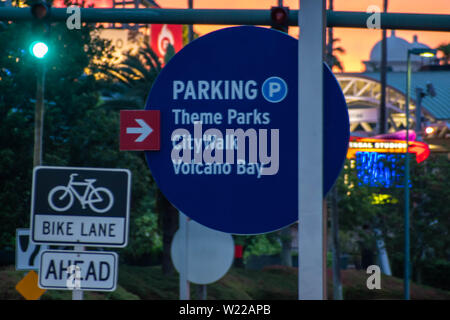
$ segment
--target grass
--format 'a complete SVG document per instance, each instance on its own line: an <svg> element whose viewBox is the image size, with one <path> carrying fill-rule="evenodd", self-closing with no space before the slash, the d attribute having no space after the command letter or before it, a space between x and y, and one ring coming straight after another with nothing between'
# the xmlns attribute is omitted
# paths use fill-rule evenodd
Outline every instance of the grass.
<svg viewBox="0 0 450 320"><path fill-rule="evenodd" d="M260 299L271 300L276 299L291 300L297 298L297 269L279 266L269 266L260 271L232 268L224 278L207 286L208 299L212 300L253 299ZM178 273L168 276L164 276L160 266L144 267L121 265L119 269L119 277L117 289L113 292L84 292L84 300L143 300L178 299ZM371 299L403 299L403 279L382 275L381 290L368 290L366 284L368 275L363 270L342 270L342 278L344 299L350 300ZM15 271L14 266L0 267L0 299L4 300L8 299L13 300L24 298L15 290L15 286L26 273L25 271ZM411 298L424 300L429 299L450 299L450 292L440 290L433 288L411 283ZM71 300L71 291L47 290L41 298L43 300ZM328 298L332 300L332 281L331 270L328 270L327 284ZM197 286L191 284L191 299L197 299Z"/></svg>

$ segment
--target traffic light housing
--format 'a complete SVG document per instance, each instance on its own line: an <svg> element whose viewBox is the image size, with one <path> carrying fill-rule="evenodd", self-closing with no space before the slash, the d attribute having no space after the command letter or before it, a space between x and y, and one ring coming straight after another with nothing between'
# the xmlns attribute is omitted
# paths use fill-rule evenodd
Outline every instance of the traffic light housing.
<svg viewBox="0 0 450 320"><path fill-rule="evenodd" d="M46 1L43 1L39 0L41 1L36 1L32 4L30 8L32 14L35 19L42 21L48 19L50 15L51 7Z"/></svg>
<svg viewBox="0 0 450 320"><path fill-rule="evenodd" d="M49 17L50 17L51 6L45 1L39 1L34 2L30 7L31 13L35 19L32 24L33 40L29 48L31 55L38 59L42 59L45 58L49 51L50 25Z"/></svg>
<svg viewBox="0 0 450 320"><path fill-rule="evenodd" d="M288 32L289 8L290 7L284 7L279 6L275 7L271 7L271 26L272 28L286 33Z"/></svg>

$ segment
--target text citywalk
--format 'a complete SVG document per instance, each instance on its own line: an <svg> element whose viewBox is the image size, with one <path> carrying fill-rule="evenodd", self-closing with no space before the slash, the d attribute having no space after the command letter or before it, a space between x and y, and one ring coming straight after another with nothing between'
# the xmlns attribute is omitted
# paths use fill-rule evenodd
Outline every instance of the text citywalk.
<svg viewBox="0 0 450 320"><path fill-rule="evenodd" d="M279 129L273 128L268 129L264 128L255 129L249 128L245 130L241 128L227 129L223 132L217 128L209 128L203 131L203 121L193 121L193 134L186 128L179 128L174 130L171 137L172 147L171 159L173 163L174 173L178 175L192 174L199 175L230 175L234 169L236 175L252 175L259 178L264 175L275 175L279 168ZM184 123L186 119L202 119L208 124L220 124L223 118L221 113L210 114L204 113L198 114L194 117L184 110L179 112L174 110L174 123ZM260 113L256 110L244 116L243 123L250 126ZM270 122L270 113L263 113L262 116L268 125ZM230 116L236 118L235 113L228 110L228 123L230 123Z"/></svg>

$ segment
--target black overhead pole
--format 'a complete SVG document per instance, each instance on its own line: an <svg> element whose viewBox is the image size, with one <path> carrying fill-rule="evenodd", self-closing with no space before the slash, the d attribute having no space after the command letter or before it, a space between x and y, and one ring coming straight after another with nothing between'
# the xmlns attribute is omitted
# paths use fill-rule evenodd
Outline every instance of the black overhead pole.
<svg viewBox="0 0 450 320"><path fill-rule="evenodd" d="M237 9L112 9L80 8L81 22L94 23L108 22L125 23L144 23L151 24L155 23L174 24L202 24L225 25L271 25L271 10ZM381 29L440 31L450 31L450 15L442 14L420 14L398 13L380 13ZM328 27L367 28L367 20L371 14L366 12L326 11L326 22ZM33 17L29 8L0 7L0 21L31 21ZM65 8L52 8L49 20L50 22L65 21L71 16ZM290 10L287 23L290 26L298 26L298 10Z"/></svg>
<svg viewBox="0 0 450 320"><path fill-rule="evenodd" d="M387 132L387 121L386 98L386 83L387 61L387 48L386 29L382 30L381 54L380 76L381 88L381 95L379 113L379 122L378 120L379 126L379 135ZM384 0L384 5L383 12L385 13L387 12L388 0Z"/></svg>

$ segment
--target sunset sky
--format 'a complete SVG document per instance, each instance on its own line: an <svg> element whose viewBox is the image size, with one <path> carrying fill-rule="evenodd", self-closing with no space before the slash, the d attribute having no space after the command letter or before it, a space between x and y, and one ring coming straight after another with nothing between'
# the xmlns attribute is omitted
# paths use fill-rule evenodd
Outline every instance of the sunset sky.
<svg viewBox="0 0 450 320"><path fill-rule="evenodd" d="M334 37L342 40L337 44L346 50L346 54L340 55L340 59L343 63L345 72L359 72L364 70L364 66L361 61L368 60L371 49L375 43L381 39L381 31L365 29L334 28ZM450 14L450 0L389 0L388 8L388 12L417 13ZM235 9L267 9L278 4L278 0L194 0L194 8ZM396 35L405 39L411 42L414 34L418 34L418 41L424 43L433 48L444 42L450 44L450 33L446 32L412 31L397 31ZM376 5L382 8L383 0L334 0L334 10L339 11L361 11L365 12L370 5ZM164 8L187 8L188 0L156 0ZM193 30L201 35L225 26L214 26L196 25ZM298 9L299 0L284 0L284 5L288 6L292 9ZM298 37L298 28L291 27L289 33L294 36Z"/></svg>
<svg viewBox="0 0 450 320"><path fill-rule="evenodd" d="M364 71L364 66L361 61L369 59L370 51L374 44L380 40L382 35L381 31L372 29L334 28L334 37L341 40L336 44L346 50L345 54L338 55L343 65L345 72L359 72ZM450 14L450 0L388 0L388 12L407 13ZM195 9L267 9L278 4L278 0L193 0ZM396 31L396 36L401 37L412 43L413 35L417 34L419 42L424 43L433 48L437 47L442 43L450 43L450 32L410 31ZM355 11L366 12L369 5L383 6L383 0L334 0L334 10L339 11ZM155 0L163 8L187 8L188 4L188 0ZM194 27L195 32L201 35L226 26L214 26L198 25ZM88 4L95 3L96 7L110 7L113 0L87 0ZM299 0L284 0L284 5L297 10L299 6ZM289 32L293 37L298 37L298 28L291 27ZM56 0L55 3L62 2L62 0Z"/></svg>

